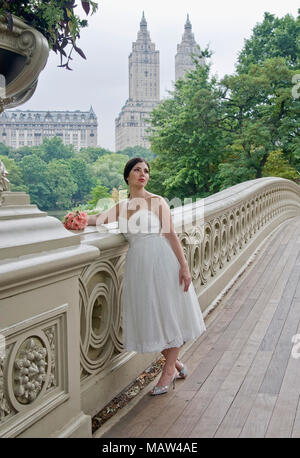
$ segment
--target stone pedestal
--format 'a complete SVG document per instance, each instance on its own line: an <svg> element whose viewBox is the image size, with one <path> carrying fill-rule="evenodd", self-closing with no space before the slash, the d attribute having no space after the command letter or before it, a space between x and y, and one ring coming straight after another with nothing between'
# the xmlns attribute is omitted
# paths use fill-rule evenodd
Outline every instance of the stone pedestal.
<svg viewBox="0 0 300 458"><path fill-rule="evenodd" d="M97 248L80 244L80 236L67 231L58 219L49 216L34 205L29 205L29 197L24 193L1 192L0 213L0 437L91 437L91 418L82 412L80 397L80 342L79 289L78 278L83 268L94 260L100 254Z"/></svg>

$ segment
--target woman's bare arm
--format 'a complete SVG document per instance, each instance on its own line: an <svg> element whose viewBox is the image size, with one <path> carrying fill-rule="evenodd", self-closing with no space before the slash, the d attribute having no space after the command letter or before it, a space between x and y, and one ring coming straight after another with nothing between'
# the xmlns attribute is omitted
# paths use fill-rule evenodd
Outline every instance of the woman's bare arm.
<svg viewBox="0 0 300 458"><path fill-rule="evenodd" d="M175 231L170 210L168 205L165 200L161 197L160 201L159 210L159 216L161 224L161 233L168 239L173 250L178 260L180 265L179 276L179 280L180 286L184 282L184 291L187 292L192 279L188 264L185 258L183 249L178 237Z"/></svg>
<svg viewBox="0 0 300 458"><path fill-rule="evenodd" d="M181 266L185 267L189 265L188 264L185 258L183 249L181 244L175 231L170 210L168 205L165 200L161 197L160 201L159 210L159 216L161 224L161 232L169 241L173 250L174 251Z"/></svg>
<svg viewBox="0 0 300 458"><path fill-rule="evenodd" d="M87 224L91 226L94 226L102 224L108 224L117 221L119 216L119 203L116 204L116 205L105 211L95 215L89 215L88 217Z"/></svg>

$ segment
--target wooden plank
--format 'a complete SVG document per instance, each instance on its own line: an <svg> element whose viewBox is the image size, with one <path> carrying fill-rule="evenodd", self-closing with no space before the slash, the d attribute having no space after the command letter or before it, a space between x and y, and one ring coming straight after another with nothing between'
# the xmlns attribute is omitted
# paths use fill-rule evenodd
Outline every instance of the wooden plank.
<svg viewBox="0 0 300 458"><path fill-rule="evenodd" d="M205 382L198 393L193 400L193 407L188 406L180 417L168 431L168 435L175 438L179 431L182 434L178 437L183 437L188 433L190 433L192 424L195 423L196 419L202 415L212 393L216 393L218 384L224 377L224 363L221 359L214 371L216 373L214 378L212 373L207 380L208 385L210 383L208 391L205 388ZM234 335L233 330L234 328L239 329L239 338L237 341L234 339L236 349L241 348L242 342L246 334L246 326L249 326L249 316L250 318L250 324L255 325L256 321L259 317L261 313L261 308L265 303L265 299L272 289L270 286L272 286L272 281L276 283L277 278L270 281L268 286L265 281L265 294L260 297L260 302L257 307L258 309L253 314L249 313L249 308L246 303L239 312L239 317L243 319L239 322L235 319L228 325L222 337L218 341L215 346L215 349L224 348L224 344L231 342L231 350ZM219 370L223 371L216 379L216 374ZM200 363L199 368L199 376L201 376L201 369L202 365ZM202 404L200 408L195 407L198 403ZM247 310L246 317L241 314ZM278 275L282 274L278 269ZM254 301L252 301L252 306L254 305ZM189 380L189 389L191 386ZM269 273L272 269L270 266Z"/></svg>
<svg viewBox="0 0 300 458"><path fill-rule="evenodd" d="M167 437L176 437L179 433L179 437L185 437L190 434L213 399L220 389L242 350L242 340L246 341L256 323L257 315L249 313L242 326L239 324L237 333L235 329L233 334L227 336L227 346L230 345L227 351L225 346L219 348L215 348L207 358L206 365L200 364L198 378L204 380L198 392L193 399L193 402L189 404L167 432ZM217 349L219 353L223 350L223 354L211 372L212 373L208 373L207 368L216 354ZM238 345L233 344L236 333L240 341ZM261 307L261 304L256 303L256 307ZM247 309L247 300L245 304Z"/></svg>
<svg viewBox="0 0 300 458"><path fill-rule="evenodd" d="M106 438L121 437L130 437L129 432L133 427L133 430L138 432L139 428L144 428L147 426L143 422L141 415L145 410L148 406L148 400L146 395L141 398L139 402L135 405L133 409L128 412L119 422L112 427L104 434L100 437ZM140 424L138 429L137 424L137 418L141 419L140 420ZM149 422L153 419L151 417L145 420Z"/></svg>
<svg viewBox="0 0 300 458"><path fill-rule="evenodd" d="M242 430L239 436L241 438L263 438L267 429L273 409L277 399L277 395L272 395L261 393L257 393L254 404Z"/></svg>
<svg viewBox="0 0 300 458"><path fill-rule="evenodd" d="M292 243L289 243L294 231L292 223L287 230L286 238L280 243L275 253L268 265L266 270L264 271L264 275L262 275L253 289L249 294L248 298L257 298L261 292L265 287L266 278L271 278L273 274L285 264L288 259L291 252L292 247Z"/></svg>
<svg viewBox="0 0 300 458"><path fill-rule="evenodd" d="M278 304L271 301L263 311L261 317L255 324L254 329L251 325L252 332L249 335L246 342L242 346L242 350L234 365L207 409L200 419L198 423L190 433L190 437L213 437L224 419L243 383L245 378L256 355L260 344L263 338ZM241 333L248 335L247 327L242 326ZM232 346L235 348L235 341Z"/></svg>
<svg viewBox="0 0 300 458"><path fill-rule="evenodd" d="M290 338L294 335L293 332L299 335L300 331L299 321L300 299L295 299L293 305L293 310L297 310L298 314L298 326L294 326L295 332L291 326L286 328L286 345L289 349L287 366L278 397L266 434L266 437L276 437L280 438L287 437L291 437L300 393L300 386L299 382L300 378L300 361L292 356L292 347L294 344ZM297 320L297 316L296 313L291 313L290 320Z"/></svg>
<svg viewBox="0 0 300 458"><path fill-rule="evenodd" d="M269 366L262 384L259 391L260 393L277 394L279 393L282 382L286 369L292 348L293 344L290 338L296 333L300 317L300 310L299 301L293 301L288 297L282 297L279 304L282 308L286 308L290 304L290 308L288 311L288 315L285 322L277 320L281 333Z"/></svg>
<svg viewBox="0 0 300 458"><path fill-rule="evenodd" d="M235 438L239 436L255 401L257 393L272 355L272 352L262 352L260 350L257 354L249 371L234 399L229 409L213 437L220 438Z"/></svg>
<svg viewBox="0 0 300 458"><path fill-rule="evenodd" d="M300 279L299 279L295 292L294 297L296 298L300 298ZM300 266L300 263L299 264Z"/></svg>
<svg viewBox="0 0 300 458"><path fill-rule="evenodd" d="M297 257L297 252L294 248L293 242L291 243L287 251L288 259L280 276L275 288L272 293L271 298L277 301L282 296L280 304L276 313L275 314L272 322L260 349L268 351L275 346L281 331L281 328L286 318L296 286L294 272L295 257ZM276 271L279 269L276 265ZM291 281L289 281L289 277L291 277Z"/></svg>
<svg viewBox="0 0 300 458"><path fill-rule="evenodd" d="M237 347L241 345L241 340L240 342L239 340L235 342L235 346ZM241 333L244 337L245 333L245 330L242 326ZM279 274L280 276L281 272L278 268L278 276ZM214 383L214 380L210 378L210 381ZM270 288L266 288L270 291L272 291L272 289ZM192 434L195 433L195 429L194 429ZM185 418L185 416L186 411L183 415ZM274 282L274 275L272 278ZM275 284L277 280L275 277ZM201 388L202 393L203 392L203 388ZM175 425L176 427L176 423L175 421ZM261 313L261 312L262 311L258 312ZM283 270L283 265L282 268ZM272 270L271 268L270 270ZM177 429L179 429L178 427ZM213 415L214 417L214 414ZM174 428L173 429L174 431Z"/></svg>
<svg viewBox="0 0 300 458"><path fill-rule="evenodd" d="M298 400L297 405L295 418L291 435L292 438L300 438L300 397L298 397ZM299 365L299 358L297 361Z"/></svg>
<svg viewBox="0 0 300 458"><path fill-rule="evenodd" d="M156 398L148 398L152 399L151 406L143 404L143 412L140 413L138 408L141 404L140 402L134 409L139 417L140 425L135 433L136 423L136 416L127 414L121 421L122 425L118 429L116 425L113 432L110 430L106 435L106 437L126 437L130 437L130 435L136 437L135 434L140 434L143 429L148 427L155 418L155 414L159 415L156 405L157 401L155 403ZM223 354L224 350L224 345L220 346L221 350L217 351L213 348L213 344L211 341L208 345L202 342L201 352L202 358L200 356L198 351L195 359L196 369L199 365L199 360L202 360L199 378L196 372L193 379L190 374L187 381L193 380L193 386L198 390L212 370ZM170 399L170 394L159 397L161 410L168 405L167 398ZM190 391L190 385L186 385L187 382L177 382L177 387L182 383L185 391ZM227 321L231 322L231 316L228 316ZM153 406L156 411L152 416ZM191 368L189 364L189 373ZM218 335L222 336L222 332ZM244 305L247 309L247 304ZM210 341L211 339L211 333L210 335Z"/></svg>
<svg viewBox="0 0 300 458"><path fill-rule="evenodd" d="M227 352L225 351L220 359L219 355L218 358L220 360L213 370L208 374L209 376L206 381L202 384L199 390L181 413L170 428L166 432L166 437L187 437L190 432L198 422L201 416L211 401L211 400L219 388L230 369L237 355L232 352ZM207 373L207 367L210 361L206 361L206 366L202 366L203 371ZM216 352L212 355L215 356Z"/></svg>
<svg viewBox="0 0 300 458"><path fill-rule="evenodd" d="M154 421L147 427L143 430L139 437L152 438L159 438L164 437L164 435L170 427L182 412L186 406L188 401L175 395L173 399L172 398L172 403L168 402L168 407L163 410L160 415L156 417Z"/></svg>

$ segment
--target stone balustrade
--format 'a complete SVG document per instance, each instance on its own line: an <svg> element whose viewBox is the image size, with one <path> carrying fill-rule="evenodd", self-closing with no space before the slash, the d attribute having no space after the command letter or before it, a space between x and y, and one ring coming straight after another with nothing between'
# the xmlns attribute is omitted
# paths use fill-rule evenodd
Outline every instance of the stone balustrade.
<svg viewBox="0 0 300 458"><path fill-rule="evenodd" d="M128 246L124 237L112 223L108 232L100 232L93 226L79 234L69 233L59 222L26 201L26 197L3 193L0 209L0 437L90 437L92 417L131 382L152 362L157 358L158 354L140 354L125 352L122 345L122 321L121 300L124 263ZM244 182L208 197L172 210L174 225L182 244L192 275L194 285L204 316L220 302L222 296L244 269L257 248L280 223L300 214L300 187L287 179L269 177Z"/></svg>

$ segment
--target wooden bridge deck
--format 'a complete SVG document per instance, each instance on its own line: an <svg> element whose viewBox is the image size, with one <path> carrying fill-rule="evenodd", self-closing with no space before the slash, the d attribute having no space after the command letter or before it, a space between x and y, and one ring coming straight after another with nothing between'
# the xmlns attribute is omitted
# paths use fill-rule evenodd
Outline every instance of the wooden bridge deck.
<svg viewBox="0 0 300 458"><path fill-rule="evenodd" d="M112 418L99 431L96 436L106 438L124 437L163 438L238 437L300 437L300 358L292 357L292 349L300 354L292 340L293 336L300 333L300 216L286 221L271 235L243 274L207 320L207 331L184 354L182 360L187 364L189 372L187 379L176 382L176 388L165 395L154 397L148 396L148 387L134 407L121 417Z"/></svg>

